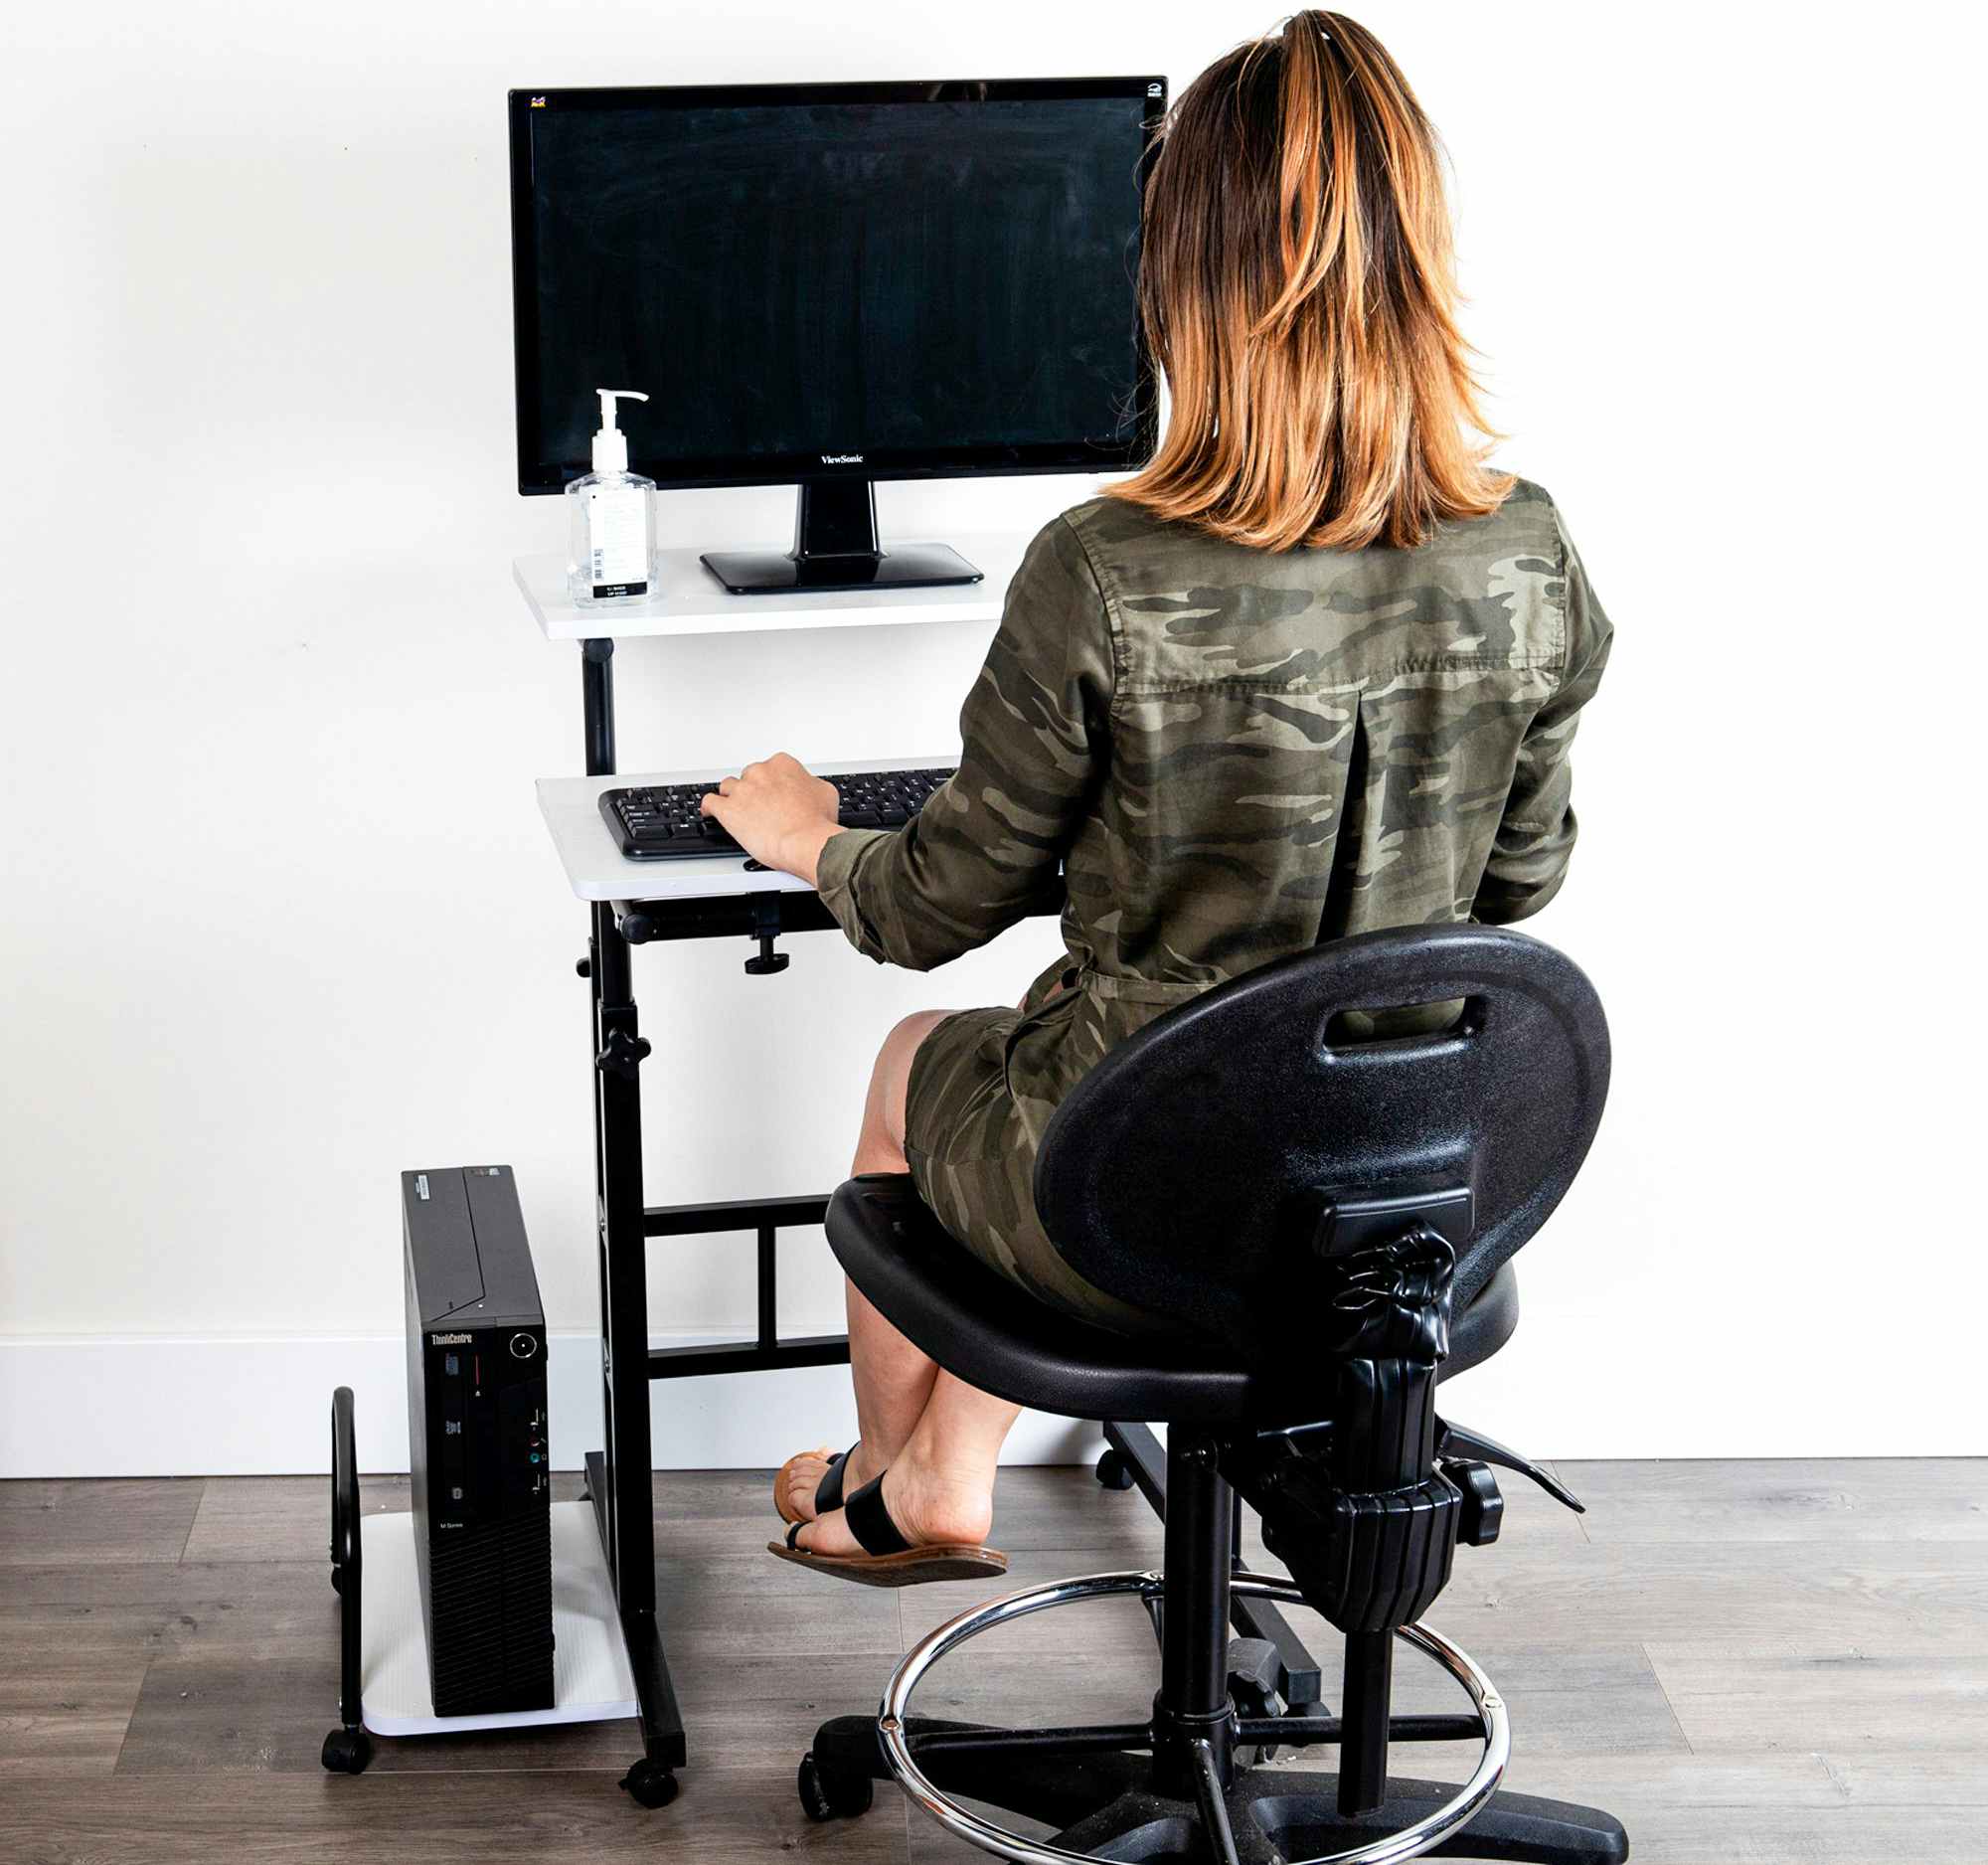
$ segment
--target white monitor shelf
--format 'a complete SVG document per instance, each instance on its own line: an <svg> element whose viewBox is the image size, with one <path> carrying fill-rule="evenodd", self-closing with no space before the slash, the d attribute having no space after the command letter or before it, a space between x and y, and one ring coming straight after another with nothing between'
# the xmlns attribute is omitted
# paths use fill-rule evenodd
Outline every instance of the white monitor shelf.
<svg viewBox="0 0 1988 1865"><path fill-rule="evenodd" d="M1031 534L1017 531L953 535L944 539L984 575L979 584L892 590L808 591L775 594L737 595L726 591L690 548L659 552L657 593L650 601L625 607L581 608L569 600L565 558L554 553L514 559L514 577L547 639L562 641L607 638L627 639L938 621L989 622L998 620L1008 585L1018 567Z"/></svg>

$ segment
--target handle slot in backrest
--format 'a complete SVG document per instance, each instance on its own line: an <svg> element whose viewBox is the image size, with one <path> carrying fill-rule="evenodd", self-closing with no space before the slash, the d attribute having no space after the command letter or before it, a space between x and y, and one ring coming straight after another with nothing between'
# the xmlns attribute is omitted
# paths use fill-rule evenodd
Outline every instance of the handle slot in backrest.
<svg viewBox="0 0 1988 1865"><path fill-rule="evenodd" d="M1377 1048L1400 1049L1474 1037L1484 1026L1488 1002L1482 995L1392 1004L1386 1002L1337 1008L1325 1020L1319 1047L1329 1056L1341 1056Z"/></svg>

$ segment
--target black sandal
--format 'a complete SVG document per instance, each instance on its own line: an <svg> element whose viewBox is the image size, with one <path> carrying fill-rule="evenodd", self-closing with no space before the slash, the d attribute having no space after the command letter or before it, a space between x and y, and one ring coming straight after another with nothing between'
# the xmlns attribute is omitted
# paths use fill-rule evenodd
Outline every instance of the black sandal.
<svg viewBox="0 0 1988 1865"><path fill-rule="evenodd" d="M814 1500L816 1516L843 1506L843 1485L847 1464L856 1446L852 1445L849 1450L829 1456L826 1470L816 1489ZM788 1473L794 1463L804 1457L824 1454L825 1448L796 1453L780 1466L774 1480L776 1511L783 1522L797 1524L802 1520L789 1512L785 1500Z"/></svg>
<svg viewBox="0 0 1988 1865"><path fill-rule="evenodd" d="M842 1504L849 1529L865 1552L851 1557L817 1554L796 1544L803 1523L793 1523L783 1544L769 1541L767 1551L784 1560L864 1585L893 1588L943 1581L998 1578L1008 1573L1008 1556L984 1545L964 1543L911 1545L892 1518L882 1496L882 1475L852 1492Z"/></svg>

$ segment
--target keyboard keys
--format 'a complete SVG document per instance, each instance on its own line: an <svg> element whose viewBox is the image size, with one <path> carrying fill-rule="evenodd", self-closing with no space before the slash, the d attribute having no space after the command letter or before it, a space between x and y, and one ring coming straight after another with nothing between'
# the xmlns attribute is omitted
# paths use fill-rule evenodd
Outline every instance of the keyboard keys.
<svg viewBox="0 0 1988 1865"><path fill-rule="evenodd" d="M601 814L624 856L635 859L703 857L739 852L739 845L717 819L701 812L701 797L718 792L716 782L630 787L601 793ZM830 776L840 795L839 819L845 828L903 828L953 771L942 767L890 772L859 772Z"/></svg>

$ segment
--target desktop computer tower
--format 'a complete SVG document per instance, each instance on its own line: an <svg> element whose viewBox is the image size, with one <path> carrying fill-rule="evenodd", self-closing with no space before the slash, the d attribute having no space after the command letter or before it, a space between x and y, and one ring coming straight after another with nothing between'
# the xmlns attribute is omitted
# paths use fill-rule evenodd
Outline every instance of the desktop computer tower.
<svg viewBox="0 0 1988 1865"><path fill-rule="evenodd" d="M434 1710L440 1716L546 1709L555 1705L545 1324L513 1176L508 1166L489 1165L403 1172L411 1457L414 1537Z"/></svg>

